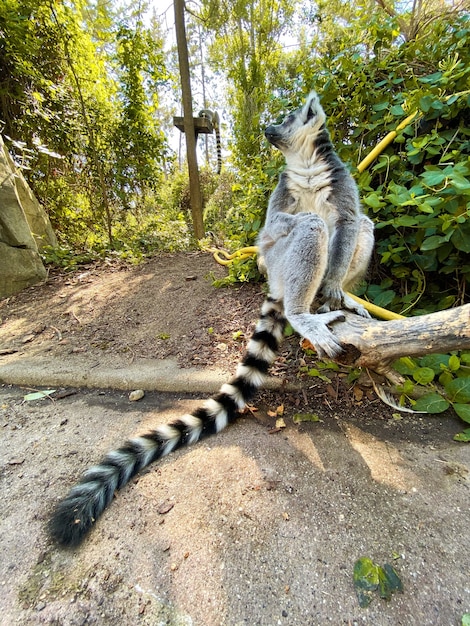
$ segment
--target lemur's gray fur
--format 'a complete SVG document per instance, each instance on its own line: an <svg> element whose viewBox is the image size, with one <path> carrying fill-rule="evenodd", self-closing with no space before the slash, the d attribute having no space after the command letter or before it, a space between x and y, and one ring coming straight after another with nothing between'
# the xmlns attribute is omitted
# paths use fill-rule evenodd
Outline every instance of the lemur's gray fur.
<svg viewBox="0 0 470 626"><path fill-rule="evenodd" d="M221 174L222 164L222 152L221 147L220 124L220 118L218 112L207 109L203 109L198 113L198 117L206 118L212 125L215 133L216 140L217 162L217 174Z"/></svg>
<svg viewBox="0 0 470 626"><path fill-rule="evenodd" d="M293 328L314 345L319 355L333 357L341 351L341 346L327 325L343 317L339 309L348 309L363 316L368 316L368 312L345 293L366 272L373 246L373 224L361 211L357 188L348 170L334 151L325 123L325 115L316 93L312 92L302 107L287 116L281 124L268 126L265 132L266 138L284 154L286 166L270 199L265 223L258 240L261 258L267 272L271 297L283 302L285 316ZM316 295L321 295L323 303L314 315L310 311Z"/></svg>
<svg viewBox="0 0 470 626"><path fill-rule="evenodd" d="M360 213L356 188L348 172L335 153L324 125L325 117L316 95L312 92L304 106L287 117L282 124L266 128L266 136L286 157L286 167L269 203L266 224L259 237L259 244L267 268L271 292L263 304L259 320L234 378L192 413L127 441L119 448L108 453L99 464L88 469L79 481L57 505L49 524L50 535L63 546L74 546L80 543L112 500L114 493L145 467L179 447L197 442L204 437L218 432L234 420L263 383L269 368L277 356L287 318L295 329L314 344L320 355L334 356L342 349L327 325L342 317L341 308L348 308L366 316L365 310L344 294L343 289L365 270L373 242L372 223ZM320 288L325 301L317 314L310 314L310 305Z"/></svg>

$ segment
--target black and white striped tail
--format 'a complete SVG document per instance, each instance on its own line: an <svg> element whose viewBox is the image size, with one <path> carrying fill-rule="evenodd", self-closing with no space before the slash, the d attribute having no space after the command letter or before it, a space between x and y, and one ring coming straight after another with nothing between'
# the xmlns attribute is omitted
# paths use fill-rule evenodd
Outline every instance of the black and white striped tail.
<svg viewBox="0 0 470 626"><path fill-rule="evenodd" d="M49 524L49 532L53 539L65 546L76 546L81 542L112 499L114 492L122 487L143 468L181 446L192 444L207 436L217 433L237 418L238 414L263 383L270 366L276 358L285 327L282 304L268 297L263 306L255 331L248 344L246 353L237 370L235 378L223 385L217 395L205 401L201 407L173 422L159 427L146 434L127 441L122 447L107 454L99 465L94 466L87 470L80 481L56 507Z"/></svg>
<svg viewBox="0 0 470 626"><path fill-rule="evenodd" d="M216 145L217 163L217 169L216 171L218 175L220 175L222 168L222 152L221 139L219 126L218 124L215 128Z"/></svg>

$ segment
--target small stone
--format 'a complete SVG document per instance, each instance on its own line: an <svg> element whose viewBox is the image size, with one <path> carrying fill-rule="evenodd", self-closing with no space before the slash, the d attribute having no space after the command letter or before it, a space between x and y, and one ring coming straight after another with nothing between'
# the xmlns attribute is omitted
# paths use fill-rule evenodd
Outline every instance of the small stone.
<svg viewBox="0 0 470 626"><path fill-rule="evenodd" d="M138 401L142 399L145 395L145 393L144 391L139 389L140 390L135 390L130 393L129 396L129 400L132 402Z"/></svg>
<svg viewBox="0 0 470 626"><path fill-rule="evenodd" d="M174 506L174 502L166 501L164 502L163 502L158 506L157 511L159 514L163 515L169 512Z"/></svg>
<svg viewBox="0 0 470 626"><path fill-rule="evenodd" d="M8 461L8 465L12 466L16 465L20 465L24 463L25 459L26 458L15 458Z"/></svg>

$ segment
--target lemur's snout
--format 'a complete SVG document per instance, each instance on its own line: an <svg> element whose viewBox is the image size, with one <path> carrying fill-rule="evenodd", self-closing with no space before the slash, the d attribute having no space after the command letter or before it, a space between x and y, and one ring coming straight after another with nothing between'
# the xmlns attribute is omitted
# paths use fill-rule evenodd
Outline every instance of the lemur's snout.
<svg viewBox="0 0 470 626"><path fill-rule="evenodd" d="M265 136L267 140L271 143L273 143L278 137L278 133L276 129L272 124L265 129Z"/></svg>

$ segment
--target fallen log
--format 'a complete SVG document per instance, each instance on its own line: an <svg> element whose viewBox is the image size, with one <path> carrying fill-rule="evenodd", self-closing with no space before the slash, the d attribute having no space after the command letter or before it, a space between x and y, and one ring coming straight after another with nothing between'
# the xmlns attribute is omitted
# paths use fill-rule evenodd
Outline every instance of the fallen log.
<svg viewBox="0 0 470 626"><path fill-rule="evenodd" d="M335 322L331 329L344 347L344 351L336 360L342 364L364 367L371 369L396 380L389 367L392 362L404 356L422 356L433 353L446 353L457 350L470 350L470 304L430 314L396 320L384 321L361 317L349 312L345 312L345 321Z"/></svg>

